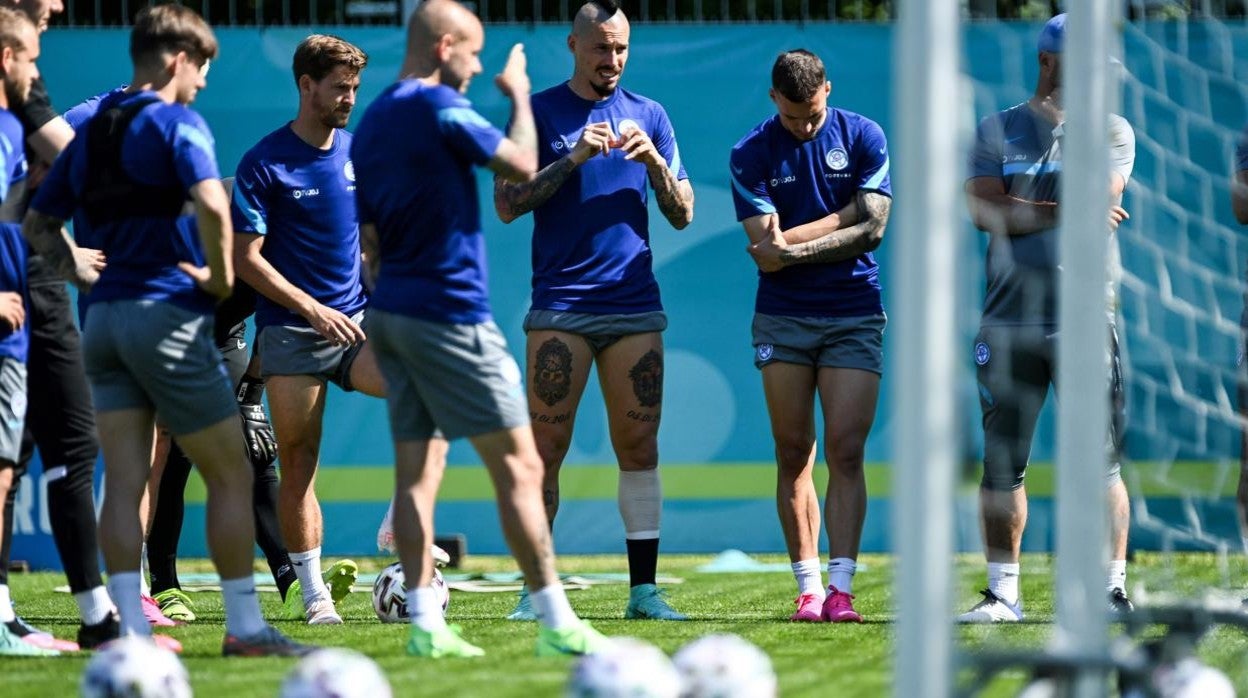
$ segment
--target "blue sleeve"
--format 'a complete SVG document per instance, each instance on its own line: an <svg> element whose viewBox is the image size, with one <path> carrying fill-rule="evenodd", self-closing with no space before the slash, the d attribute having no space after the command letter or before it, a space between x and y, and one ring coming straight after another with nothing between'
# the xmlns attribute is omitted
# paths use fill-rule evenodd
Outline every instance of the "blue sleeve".
<svg viewBox="0 0 1248 698"><path fill-rule="evenodd" d="M48 174L38 188L29 207L45 215L64 220L70 219L78 205L78 193L74 187L75 161L82 156L85 139L80 137L71 141L69 146L57 157Z"/></svg>
<svg viewBox="0 0 1248 698"><path fill-rule="evenodd" d="M100 99L98 96L87 99L64 113L63 118L71 128L76 132L97 112L96 108Z"/></svg>
<svg viewBox="0 0 1248 698"><path fill-rule="evenodd" d="M652 130L654 136L652 140L657 151L663 156L669 167L679 181L688 179L674 134L674 129L667 114L663 108L656 105L655 110L655 124Z"/></svg>
<svg viewBox="0 0 1248 698"><path fill-rule="evenodd" d="M1235 168L1236 172L1248 170L1248 127L1242 134L1236 145L1235 154Z"/></svg>
<svg viewBox="0 0 1248 698"><path fill-rule="evenodd" d="M437 110L437 123L440 131L452 150L462 155L474 164L485 165L494 155L505 136L501 132L475 111L467 100L461 100L441 107Z"/></svg>
<svg viewBox="0 0 1248 698"><path fill-rule="evenodd" d="M12 181L12 169L17 162L15 145L8 134L0 133L0 201L7 199ZM19 145L24 148L24 143Z"/></svg>
<svg viewBox="0 0 1248 698"><path fill-rule="evenodd" d="M221 179L215 153L215 144L210 131L200 116L189 110L185 110L183 114L174 119L169 127L173 130L170 135L175 167L179 180L184 188L189 190L193 185L208 179Z"/></svg>
<svg viewBox="0 0 1248 698"><path fill-rule="evenodd" d="M974 141L968 160L968 178L985 177L992 177L1004 179L1002 156L1004 134L1000 119L996 114L985 118L979 124L976 130Z"/></svg>
<svg viewBox="0 0 1248 698"><path fill-rule="evenodd" d="M776 212L776 208L770 197L767 187L767 172L762 160L751 152L751 143L747 141L734 147L730 156L730 172L734 205L738 221Z"/></svg>
<svg viewBox="0 0 1248 698"><path fill-rule="evenodd" d="M231 200L231 216L235 233L241 233L267 235L267 206L269 177L267 169L257 162L249 151L241 160L236 172Z"/></svg>
<svg viewBox="0 0 1248 698"><path fill-rule="evenodd" d="M879 125L869 120L864 120L858 140L858 151L855 159L858 187L860 191L875 191L891 197L890 162L885 135Z"/></svg>

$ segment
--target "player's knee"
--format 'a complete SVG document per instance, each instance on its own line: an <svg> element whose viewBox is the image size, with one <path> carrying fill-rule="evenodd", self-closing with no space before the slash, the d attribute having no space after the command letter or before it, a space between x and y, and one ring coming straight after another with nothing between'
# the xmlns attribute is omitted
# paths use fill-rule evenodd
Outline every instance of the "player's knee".
<svg viewBox="0 0 1248 698"><path fill-rule="evenodd" d="M627 471L643 471L655 469L658 465L658 454L657 439L651 438L644 438L618 445L615 449L617 460L620 470Z"/></svg>
<svg viewBox="0 0 1248 698"><path fill-rule="evenodd" d="M793 439L789 440L777 440L775 452L777 463L782 473L795 473L804 470L809 464L814 442L806 439Z"/></svg>
<svg viewBox="0 0 1248 698"><path fill-rule="evenodd" d="M570 446L570 438L563 434L538 434L536 429L534 434L537 450L546 469L557 471L566 457Z"/></svg>
<svg viewBox="0 0 1248 698"><path fill-rule="evenodd" d="M845 475L855 475L862 471L865 454L865 438L843 438L828 442L827 459L829 468Z"/></svg>

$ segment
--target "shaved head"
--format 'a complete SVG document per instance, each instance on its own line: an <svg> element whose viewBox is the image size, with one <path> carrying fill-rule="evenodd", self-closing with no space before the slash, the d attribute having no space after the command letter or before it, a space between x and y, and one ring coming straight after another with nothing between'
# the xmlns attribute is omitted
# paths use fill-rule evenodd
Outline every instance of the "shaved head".
<svg viewBox="0 0 1248 698"><path fill-rule="evenodd" d="M425 53L431 50L443 36L449 35L458 40L466 37L475 28L480 28L480 22L476 16L462 5L454 0L424 0L411 15L407 26L408 46L409 53Z"/></svg>
<svg viewBox="0 0 1248 698"><path fill-rule="evenodd" d="M582 5L574 17L572 34L581 38L588 35L600 25L608 22L628 24L628 20L623 14L619 5L615 0L593 0Z"/></svg>

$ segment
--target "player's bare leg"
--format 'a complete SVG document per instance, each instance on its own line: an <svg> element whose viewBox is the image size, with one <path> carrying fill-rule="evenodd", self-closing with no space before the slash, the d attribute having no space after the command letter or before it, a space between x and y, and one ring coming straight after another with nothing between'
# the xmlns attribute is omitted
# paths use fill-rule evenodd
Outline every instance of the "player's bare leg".
<svg viewBox="0 0 1248 698"><path fill-rule="evenodd" d="M662 410L664 365L662 333L651 332L625 336L602 350L597 357L599 380L606 408L610 435L619 468L618 505L625 529L630 578L630 596L625 615L629 618L665 620L686 620L687 616L676 611L666 602L656 584L662 500L657 437Z"/></svg>
<svg viewBox="0 0 1248 698"><path fill-rule="evenodd" d="M385 383L376 359L372 346L366 341L357 354L350 368L349 376L352 388L357 391L369 396L384 398L386 394Z"/></svg>
<svg viewBox="0 0 1248 698"><path fill-rule="evenodd" d="M867 492L863 467L866 440L874 420L878 398L880 376L874 372L854 369L821 368L818 373L819 391L825 422L825 451L830 474L825 504L825 523L829 538L830 550L828 598L824 607L824 620L861 622L861 617L852 607L852 584L867 506Z"/></svg>
<svg viewBox="0 0 1248 698"><path fill-rule="evenodd" d="M822 607L825 597L818 547L820 520L818 499L813 480L816 442L814 420L814 401L816 386L816 372L813 367L774 361L762 368L763 385L775 448L777 468L777 510L798 589L797 609L791 619L799 621L818 621L822 619Z"/></svg>
<svg viewBox="0 0 1248 698"><path fill-rule="evenodd" d="M527 334L527 397L534 439L544 467L542 494L547 516L552 526L559 507L559 471L570 447L576 415L594 357L591 349L585 340L578 335L551 330L535 330Z"/></svg>
<svg viewBox="0 0 1248 698"><path fill-rule="evenodd" d="M322 512L314 490L327 387L318 377L299 375L274 375L267 379L272 424L277 444L281 477L279 483L278 509L280 528L299 582L299 594L287 591L286 616L294 618L302 617L315 624L341 624L341 618L336 611L330 590L322 578L321 563L321 546L323 538Z"/></svg>
<svg viewBox="0 0 1248 698"><path fill-rule="evenodd" d="M143 614L141 601L140 562L143 537L143 524L140 514L150 472L154 434L154 412L149 409L126 409L100 412L97 417L101 448L107 475L104 481L104 497L99 516L98 532L101 552L109 575L107 582L110 595L119 610L123 632L144 636L151 635L149 624Z"/></svg>

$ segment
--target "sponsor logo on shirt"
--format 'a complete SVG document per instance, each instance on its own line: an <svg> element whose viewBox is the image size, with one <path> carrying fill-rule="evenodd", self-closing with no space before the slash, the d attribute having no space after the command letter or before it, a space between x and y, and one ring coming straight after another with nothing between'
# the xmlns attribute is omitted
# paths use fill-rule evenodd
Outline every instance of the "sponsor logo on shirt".
<svg viewBox="0 0 1248 698"><path fill-rule="evenodd" d="M797 177L790 174L770 179L769 183L771 187L776 187L782 184L789 184L797 181Z"/></svg>
<svg viewBox="0 0 1248 698"><path fill-rule="evenodd" d="M318 196L320 193L319 188L309 188L305 189L296 189L292 190L292 197L297 200L306 197L311 197Z"/></svg>
<svg viewBox="0 0 1248 698"><path fill-rule="evenodd" d="M845 169L849 163L848 156L845 150L841 148L836 148L829 151L825 157L825 161L829 168L833 170L838 171Z"/></svg>

